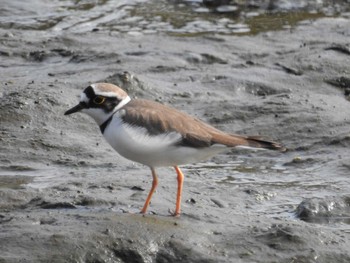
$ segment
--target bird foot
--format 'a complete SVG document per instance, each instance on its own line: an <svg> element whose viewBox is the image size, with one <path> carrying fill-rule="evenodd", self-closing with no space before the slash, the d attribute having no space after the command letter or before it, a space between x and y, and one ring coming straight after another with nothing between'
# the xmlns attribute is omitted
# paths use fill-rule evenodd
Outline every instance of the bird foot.
<svg viewBox="0 0 350 263"><path fill-rule="evenodd" d="M172 211L174 210L168 209L168 212L171 216L176 217L180 217L180 212L178 212L174 211L176 212Z"/></svg>

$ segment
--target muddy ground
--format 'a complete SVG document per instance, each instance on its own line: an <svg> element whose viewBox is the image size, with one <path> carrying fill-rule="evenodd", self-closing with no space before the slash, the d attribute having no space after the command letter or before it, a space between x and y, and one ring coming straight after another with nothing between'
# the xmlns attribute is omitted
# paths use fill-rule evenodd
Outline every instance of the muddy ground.
<svg viewBox="0 0 350 263"><path fill-rule="evenodd" d="M308 20L289 30L262 33L255 36L240 36L209 34L193 37L171 36L164 34L123 34L97 30L82 33L61 31L54 37L35 30L0 28L0 84L0 262L350 262L350 194L350 133L349 86L350 70L350 19L345 15L337 18L324 18L313 21ZM156 100L194 115L223 130L240 134L263 135L283 143L289 149L286 153L238 150L215 157L208 162L184 166L185 180L181 218L172 218L168 211L175 208L176 174L171 168L159 169L160 186L152 201L149 215L138 215L152 182L149 169L118 156L104 140L93 120L81 114L67 117L62 114L77 102L80 91L92 82L109 81L124 87L132 96Z"/></svg>

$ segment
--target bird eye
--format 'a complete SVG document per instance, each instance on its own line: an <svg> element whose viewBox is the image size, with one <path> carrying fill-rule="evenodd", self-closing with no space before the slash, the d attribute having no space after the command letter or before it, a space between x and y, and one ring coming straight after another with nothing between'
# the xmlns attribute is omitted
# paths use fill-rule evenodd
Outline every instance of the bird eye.
<svg viewBox="0 0 350 263"><path fill-rule="evenodd" d="M93 101L95 104L99 105L104 103L105 99L105 97L99 96L98 96L94 98Z"/></svg>

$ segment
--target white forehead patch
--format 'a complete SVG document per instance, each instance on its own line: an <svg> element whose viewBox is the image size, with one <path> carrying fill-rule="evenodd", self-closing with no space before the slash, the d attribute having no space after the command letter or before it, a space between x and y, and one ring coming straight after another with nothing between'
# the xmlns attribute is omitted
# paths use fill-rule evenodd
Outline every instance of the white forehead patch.
<svg viewBox="0 0 350 263"><path fill-rule="evenodd" d="M96 84L92 84L90 85L93 89L95 94L98 95L99 95L107 97L117 97L118 99L122 99L124 98L120 98L116 92L110 91L100 91L102 90L98 88Z"/></svg>
<svg viewBox="0 0 350 263"><path fill-rule="evenodd" d="M80 97L80 101L83 102L84 102L88 103L89 101L88 97L86 96L85 92L83 92Z"/></svg>

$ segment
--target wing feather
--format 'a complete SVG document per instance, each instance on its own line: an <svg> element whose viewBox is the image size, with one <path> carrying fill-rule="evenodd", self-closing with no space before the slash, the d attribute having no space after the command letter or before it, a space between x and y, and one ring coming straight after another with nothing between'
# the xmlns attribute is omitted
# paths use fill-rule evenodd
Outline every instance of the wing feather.
<svg viewBox="0 0 350 263"><path fill-rule="evenodd" d="M221 144L229 147L242 146L247 146L261 148L265 148L277 150L283 150L284 148L279 144L256 136L250 137L246 137L234 134L229 134L219 130L185 113L153 101L139 99L130 101L127 105L123 107L125 113L123 116L123 120L131 125L142 126L152 135L158 135L164 133L178 132L183 137L179 144L186 146L199 148L204 147L209 147L214 144Z"/></svg>

